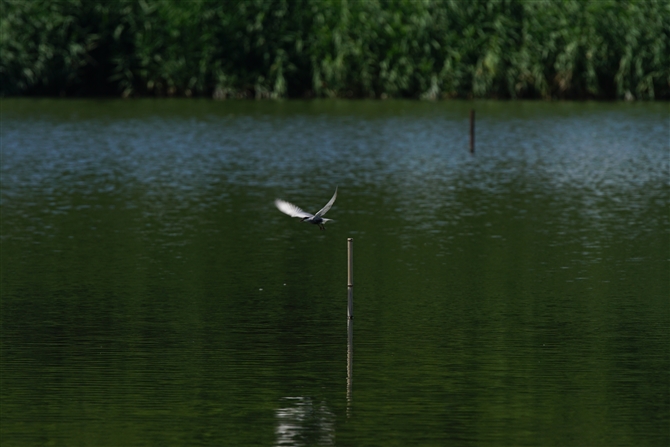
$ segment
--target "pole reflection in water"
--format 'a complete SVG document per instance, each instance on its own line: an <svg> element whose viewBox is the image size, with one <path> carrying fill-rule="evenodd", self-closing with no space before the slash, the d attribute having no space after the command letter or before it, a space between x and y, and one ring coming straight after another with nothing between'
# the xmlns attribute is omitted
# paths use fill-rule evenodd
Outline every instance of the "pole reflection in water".
<svg viewBox="0 0 670 447"><path fill-rule="evenodd" d="M293 446L291 447L318 445L335 445L335 416L323 401L315 405L311 397L303 396L296 397L284 397L280 408L276 410L277 426L275 430L276 436L276 446Z"/></svg>
<svg viewBox="0 0 670 447"><path fill-rule="evenodd" d="M353 319L348 317L347 322L348 332L347 355L347 417L349 417L350 413L352 398L353 367ZM353 303L353 287L348 287L348 302Z"/></svg>

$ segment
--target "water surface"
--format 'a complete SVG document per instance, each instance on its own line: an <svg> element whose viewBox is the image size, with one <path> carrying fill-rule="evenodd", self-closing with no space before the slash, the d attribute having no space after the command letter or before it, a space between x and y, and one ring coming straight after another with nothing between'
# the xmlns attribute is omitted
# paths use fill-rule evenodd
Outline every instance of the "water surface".
<svg viewBox="0 0 670 447"><path fill-rule="evenodd" d="M3 446L26 445L341 445L486 445L660 446L670 444L670 335L669 115L667 104L492 102L328 101L255 102L176 100L101 101L1 100L1 405L0 436ZM271 203L278 196L313 212L324 205L338 185L340 194L328 216L336 220L324 232L279 213ZM354 344L347 343L346 237L355 238ZM468 111L477 110L477 153L468 154Z"/></svg>

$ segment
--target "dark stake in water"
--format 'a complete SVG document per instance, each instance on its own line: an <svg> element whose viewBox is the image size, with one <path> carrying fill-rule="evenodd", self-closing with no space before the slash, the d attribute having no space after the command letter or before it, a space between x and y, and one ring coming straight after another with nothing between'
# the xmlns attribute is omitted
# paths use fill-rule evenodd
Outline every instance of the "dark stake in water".
<svg viewBox="0 0 670 447"><path fill-rule="evenodd" d="M461 446L667 446L670 442L669 116L667 104L480 102L282 102L1 100L1 399L0 439L3 447L36 445L155 446L159 445L302 446L456 445ZM339 185L327 232L288 218L273 206L275 197L288 197L309 209L319 209ZM355 320L346 320L346 238L355 238ZM469 152L469 109L477 110L477 153Z"/></svg>

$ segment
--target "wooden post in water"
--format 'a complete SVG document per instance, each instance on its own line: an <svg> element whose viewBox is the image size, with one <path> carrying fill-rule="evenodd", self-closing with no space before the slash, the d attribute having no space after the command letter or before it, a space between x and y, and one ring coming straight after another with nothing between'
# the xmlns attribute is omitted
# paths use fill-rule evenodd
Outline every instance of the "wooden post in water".
<svg viewBox="0 0 670 447"><path fill-rule="evenodd" d="M348 307L347 311L348 319L353 319L353 238L347 238L348 256Z"/></svg>
<svg viewBox="0 0 670 447"><path fill-rule="evenodd" d="M474 155L475 149L475 110L471 108L470 113L470 153Z"/></svg>
<svg viewBox="0 0 670 447"><path fill-rule="evenodd" d="M347 324L348 332L347 355L347 391L346 395L347 399L347 408L346 413L348 418L350 416L350 412L352 401L353 364L353 281L353 238L347 238L348 263L347 267L348 273L348 293Z"/></svg>

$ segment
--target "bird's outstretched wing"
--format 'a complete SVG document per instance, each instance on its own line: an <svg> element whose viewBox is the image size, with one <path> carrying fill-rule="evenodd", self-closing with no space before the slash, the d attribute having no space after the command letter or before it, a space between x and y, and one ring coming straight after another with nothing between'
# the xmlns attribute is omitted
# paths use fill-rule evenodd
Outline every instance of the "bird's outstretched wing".
<svg viewBox="0 0 670 447"><path fill-rule="evenodd" d="M275 202L276 207L282 212L292 217L303 218L307 217L308 218L313 217L313 215L304 211L300 208L288 202L284 201L280 199L276 199Z"/></svg>
<svg viewBox="0 0 670 447"><path fill-rule="evenodd" d="M334 203L336 199L337 195L337 188L336 186L336 190L333 196L327 204L319 211L314 215L318 217L324 216L326 212L328 212Z"/></svg>

